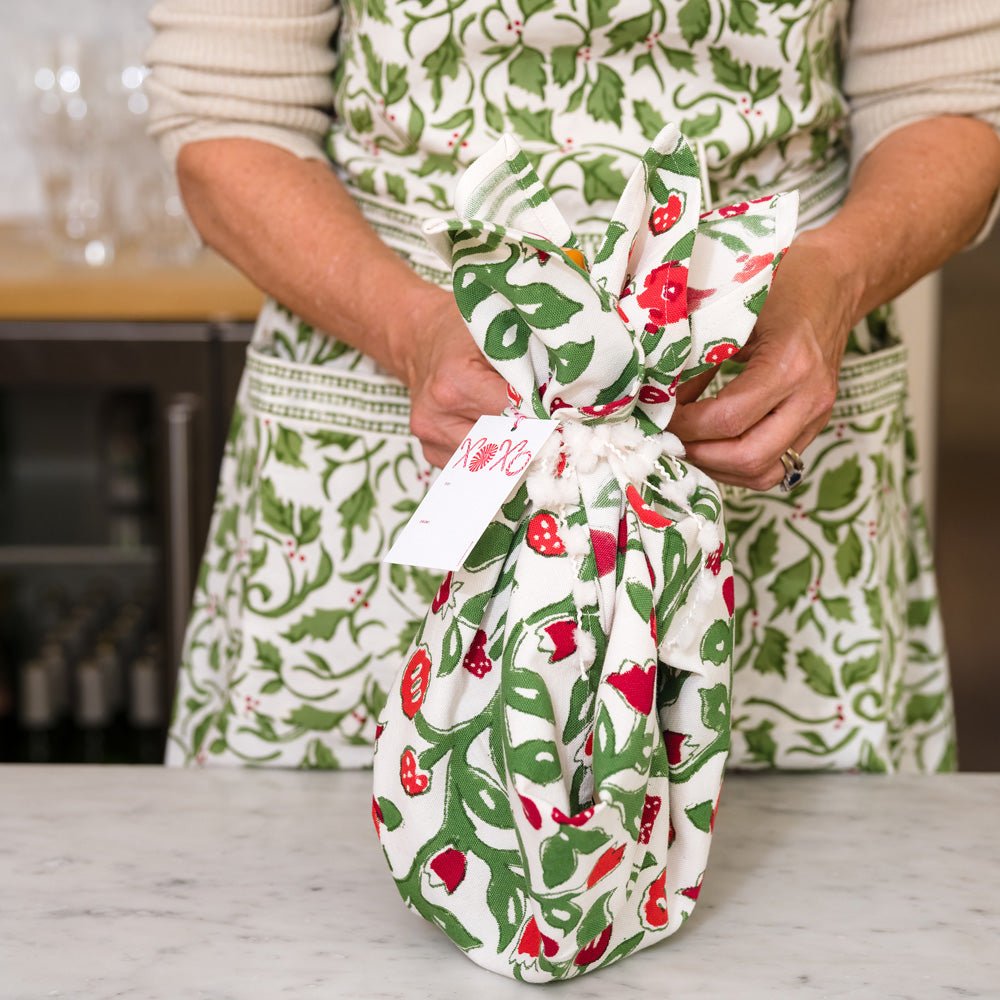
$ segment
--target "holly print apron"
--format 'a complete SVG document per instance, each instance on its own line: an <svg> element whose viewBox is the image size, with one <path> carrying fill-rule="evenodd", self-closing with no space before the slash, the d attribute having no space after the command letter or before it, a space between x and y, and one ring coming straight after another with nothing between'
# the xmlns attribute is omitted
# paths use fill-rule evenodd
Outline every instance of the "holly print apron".
<svg viewBox="0 0 1000 1000"><path fill-rule="evenodd" d="M691 913L703 878L730 738L730 690L734 585L718 489L710 477L684 462L681 442L667 430L679 384L728 358L746 342L769 290L773 270L794 234L797 199L793 193L701 215L699 165L674 125L659 134L630 180L595 256L588 260L516 142L509 135L470 168L457 190L456 218L424 230L452 271L454 294L478 345L508 382L511 420L555 418L559 426L461 567L448 574L390 689L376 737L373 820L404 902L440 928L479 965L515 978L541 983L602 967L677 931ZM476 443L455 464L495 461L499 444Z"/></svg>
<svg viewBox="0 0 1000 1000"><path fill-rule="evenodd" d="M334 84L337 118L328 141L332 161L372 227L423 277L447 287L451 277L425 243L420 225L451 207L459 173L507 131L512 132L591 260L629 175L667 119L692 139L702 168L706 206L746 204L777 189L800 191L800 228L818 226L834 212L847 187L847 107L839 89L847 0L808 0L789 6L754 0L668 0L652 8L639 0L454 2L442 0L345 1ZM236 408L180 670L167 762L312 767L370 766L375 725L395 672L441 582L435 573L381 564L381 558L433 476L408 428L407 391L363 355L269 302L259 318ZM791 495L723 489L735 579L733 743L728 766L883 771L953 769L956 758L949 681L906 402L905 355L888 306L859 325L850 338L832 421L806 452L806 482Z"/></svg>

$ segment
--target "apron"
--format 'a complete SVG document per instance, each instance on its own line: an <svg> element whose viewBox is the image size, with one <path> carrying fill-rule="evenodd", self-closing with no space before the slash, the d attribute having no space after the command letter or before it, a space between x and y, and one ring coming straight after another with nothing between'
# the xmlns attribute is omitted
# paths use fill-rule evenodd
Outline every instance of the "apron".
<svg viewBox="0 0 1000 1000"><path fill-rule="evenodd" d="M332 160L373 228L424 277L445 286L449 278L423 241L419 226L427 216L447 214L460 170L506 129L516 133L589 255L647 138L669 117L697 144L713 204L798 188L801 228L817 227L833 213L846 192L845 105L839 91L840 51L849 6L840 0L814 0L783 12L753 0L719 4L672 0L654 11L637 0L588 5L586 38L561 1L526 5L522 22L501 20L480 0L463 2L462 33L444 27L435 5L406 0L379 10L345 9L335 83L338 119L327 141ZM370 766L376 722L390 685L429 605L448 600L437 573L380 562L434 476L408 430L408 393L367 357L269 301L259 317L239 392L179 671L166 763L333 768ZM882 772L953 770L956 757L950 686L906 399L906 360L890 305L871 315L851 334L831 423L808 448L806 482L791 494L723 489L736 580L731 768L833 769Z"/></svg>

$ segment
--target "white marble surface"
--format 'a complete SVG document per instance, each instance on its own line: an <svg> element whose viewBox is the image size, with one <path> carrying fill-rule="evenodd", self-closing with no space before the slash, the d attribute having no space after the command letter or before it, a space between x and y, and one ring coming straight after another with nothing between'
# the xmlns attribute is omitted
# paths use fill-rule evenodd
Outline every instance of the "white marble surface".
<svg viewBox="0 0 1000 1000"><path fill-rule="evenodd" d="M0 767L0 998L11 1000L58 997L160 1000L278 1000L282 998L448 1000L523 997L534 988L479 970L430 925L406 912L389 877L371 826L369 774L177 770L148 768ZM794 997L886 1000L1000 996L1000 774L918 777L730 775L726 781L709 871L694 918L678 935L605 970L545 989L576 999L749 1000Z"/></svg>

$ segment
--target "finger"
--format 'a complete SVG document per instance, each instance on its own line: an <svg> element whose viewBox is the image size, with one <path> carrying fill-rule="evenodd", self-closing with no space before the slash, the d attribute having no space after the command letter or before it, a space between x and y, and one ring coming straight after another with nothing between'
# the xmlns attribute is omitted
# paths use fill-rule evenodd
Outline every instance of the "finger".
<svg viewBox="0 0 1000 1000"><path fill-rule="evenodd" d="M717 368L694 377L682 384L677 390L676 397L679 405L686 405L698 399L713 380L717 372Z"/></svg>
<svg viewBox="0 0 1000 1000"><path fill-rule="evenodd" d="M716 397L696 400L678 408L671 422L671 430L685 442L710 441L738 437L760 422L773 410L784 402L796 387L798 379L789 379L784 366L767 362L758 356L752 356L744 370L720 390Z"/></svg>
<svg viewBox="0 0 1000 1000"><path fill-rule="evenodd" d="M779 481L784 472L779 458L790 445L800 452L808 446L826 423L826 417L812 418L807 408L809 402L794 399L763 419L749 431L735 439L692 443L686 447L688 460L715 478L725 482L757 489L767 489ZM781 475L775 475L778 468L782 470Z"/></svg>

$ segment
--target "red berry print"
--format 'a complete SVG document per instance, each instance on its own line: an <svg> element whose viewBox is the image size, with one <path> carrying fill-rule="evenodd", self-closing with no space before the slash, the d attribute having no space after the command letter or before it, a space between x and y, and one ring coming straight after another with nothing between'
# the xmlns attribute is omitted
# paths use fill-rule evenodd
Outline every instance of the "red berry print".
<svg viewBox="0 0 1000 1000"><path fill-rule="evenodd" d="M427 650L421 647L415 651L408 662L403 674L401 685L401 697L403 712L408 718L413 719L422 705L430 681L431 660Z"/></svg>
<svg viewBox="0 0 1000 1000"><path fill-rule="evenodd" d="M452 579L452 572L449 571L442 582L436 595L432 601L431 606L432 613L436 613L448 602L450 595Z"/></svg>
<svg viewBox="0 0 1000 1000"><path fill-rule="evenodd" d="M648 889L643 905L643 921L650 929L660 929L668 923L668 913L665 887L666 875L666 868L657 877Z"/></svg>
<svg viewBox="0 0 1000 1000"><path fill-rule="evenodd" d="M615 847L609 847L599 858L587 878L587 885L589 889L617 868L621 861L625 851L625 844Z"/></svg>
<svg viewBox="0 0 1000 1000"><path fill-rule="evenodd" d="M622 409L634 401L635 396L629 395L605 404L586 405L579 407L580 412L588 416L595 417L606 417Z"/></svg>
<svg viewBox="0 0 1000 1000"><path fill-rule="evenodd" d="M486 652L487 633L481 629L476 632L472 643L463 660L463 668L477 678L482 678L492 670L493 664Z"/></svg>
<svg viewBox="0 0 1000 1000"><path fill-rule="evenodd" d="M655 682L656 669L655 665L644 668L636 664L627 670L609 676L607 682L611 686L618 690L633 709L642 714L647 714L652 710Z"/></svg>
<svg viewBox="0 0 1000 1000"><path fill-rule="evenodd" d="M718 213L721 217L726 218L738 216L745 214L749 209L749 202L742 202L729 206L725 206L718 209Z"/></svg>
<svg viewBox="0 0 1000 1000"><path fill-rule="evenodd" d="M683 210L683 202L679 192L670 192L665 205L654 208L650 216L648 223L650 231L653 235L660 235L671 229L679 219Z"/></svg>
<svg viewBox="0 0 1000 1000"><path fill-rule="evenodd" d="M602 958L606 951L611 938L612 930L612 925L608 925L599 935L580 950L574 960L574 964L578 966L585 966L593 963Z"/></svg>
<svg viewBox="0 0 1000 1000"><path fill-rule="evenodd" d="M655 822L660 810L662 803L661 797L647 794L644 802L638 841L641 844L649 844Z"/></svg>
<svg viewBox="0 0 1000 1000"><path fill-rule="evenodd" d="M565 546L558 532L558 526L554 515L547 511L541 511L533 516L530 520L527 527L526 541L529 547L540 555L545 556L561 556L565 554Z"/></svg>
<svg viewBox="0 0 1000 1000"><path fill-rule="evenodd" d="M420 795L428 790L430 782L430 775L418 771L416 754L412 747L407 747L401 756L400 763L400 783L405 793L410 796Z"/></svg>
<svg viewBox="0 0 1000 1000"><path fill-rule="evenodd" d="M724 546L721 542L717 549L708 556L705 566L717 577L721 571L722 559L722 555Z"/></svg>
<svg viewBox="0 0 1000 1000"><path fill-rule="evenodd" d="M449 848L436 855L430 863L431 870L442 880L449 895L455 891L465 878L467 866L465 853L453 848Z"/></svg>
<svg viewBox="0 0 1000 1000"><path fill-rule="evenodd" d="M553 820L563 825L568 825L576 827L582 827L591 819L594 814L594 807L589 807L571 816L567 816L560 810L554 807L552 814Z"/></svg>
<svg viewBox="0 0 1000 1000"><path fill-rule="evenodd" d="M542 816L535 802L526 796L519 795L522 808L525 817L533 829L540 830L542 823Z"/></svg>
<svg viewBox="0 0 1000 1000"><path fill-rule="evenodd" d="M737 354L739 350L738 346L735 342L725 341L711 347L704 355L704 362L713 366L718 365L731 358Z"/></svg>
<svg viewBox="0 0 1000 1000"><path fill-rule="evenodd" d="M374 825L377 836L381 839L381 825L384 821L382 811L374 795L372 798L371 812Z"/></svg>
<svg viewBox="0 0 1000 1000"><path fill-rule="evenodd" d="M639 396L639 401L646 404L651 405L659 404L668 402L673 398L667 391L660 387L651 385L645 385L640 389Z"/></svg>
<svg viewBox="0 0 1000 1000"><path fill-rule="evenodd" d="M730 617L734 614L735 604L734 577L729 575L723 583L722 588L722 595L724 600Z"/></svg>

